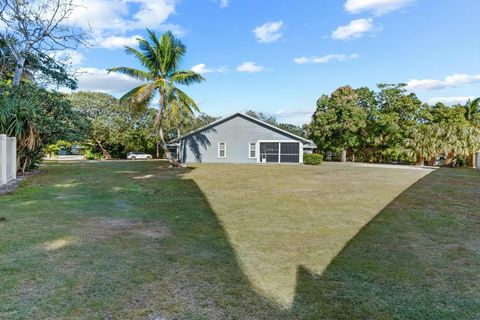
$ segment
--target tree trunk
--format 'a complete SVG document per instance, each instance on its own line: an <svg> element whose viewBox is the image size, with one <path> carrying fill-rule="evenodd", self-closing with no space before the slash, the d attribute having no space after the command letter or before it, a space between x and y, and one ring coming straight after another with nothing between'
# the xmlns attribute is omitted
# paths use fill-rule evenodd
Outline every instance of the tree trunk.
<svg viewBox="0 0 480 320"><path fill-rule="evenodd" d="M22 54L17 61L16 63L13 80L12 81L12 87L15 87L19 85L23 74L25 62L26 59L25 58Z"/></svg>
<svg viewBox="0 0 480 320"><path fill-rule="evenodd" d="M158 117L159 135L160 144L163 150L165 155L169 162L171 166L172 167L179 168L186 167L183 165L173 157L172 156L170 150L167 148L166 143L164 138L163 127L163 121L165 110L165 104L166 100L165 98L165 94L162 89L161 91L160 89L160 96L161 96L159 113Z"/></svg>
<svg viewBox="0 0 480 320"><path fill-rule="evenodd" d="M341 162L346 162L347 160L347 150L342 150L341 158Z"/></svg>
<svg viewBox="0 0 480 320"><path fill-rule="evenodd" d="M159 141L157 137L156 146L156 158L159 159L160 159L160 154L159 145Z"/></svg>
<svg viewBox="0 0 480 320"><path fill-rule="evenodd" d="M108 151L105 149L104 148L101 143L98 139L95 139L95 140L97 143L102 152L103 155L106 160L111 160L112 158Z"/></svg>
<svg viewBox="0 0 480 320"><path fill-rule="evenodd" d="M352 157L352 162L355 162L355 155L353 152Z"/></svg>
<svg viewBox="0 0 480 320"><path fill-rule="evenodd" d="M428 162L429 167L430 166L434 166L436 161L436 156L432 156Z"/></svg>
<svg viewBox="0 0 480 320"><path fill-rule="evenodd" d="M422 165L423 167L425 160L424 156L419 156L417 161L417 165Z"/></svg>
<svg viewBox="0 0 480 320"><path fill-rule="evenodd" d="M445 160L445 163L443 163L447 166L451 166L452 165L453 157L454 159L454 154L451 150L450 153L449 151Z"/></svg>

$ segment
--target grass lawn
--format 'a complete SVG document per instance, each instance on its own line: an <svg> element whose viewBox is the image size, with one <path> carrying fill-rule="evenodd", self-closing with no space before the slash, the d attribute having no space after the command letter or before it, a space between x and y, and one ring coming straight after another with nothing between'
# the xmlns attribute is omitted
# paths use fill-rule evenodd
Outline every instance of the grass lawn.
<svg viewBox="0 0 480 320"><path fill-rule="evenodd" d="M168 170L163 162L107 162L51 163L43 168L44 173L30 178L17 193L0 197L0 216L7 219L0 222L0 319L393 319L478 319L480 311L480 171L457 169L431 171L348 166L327 163L317 167L278 165L198 165L186 170Z"/></svg>

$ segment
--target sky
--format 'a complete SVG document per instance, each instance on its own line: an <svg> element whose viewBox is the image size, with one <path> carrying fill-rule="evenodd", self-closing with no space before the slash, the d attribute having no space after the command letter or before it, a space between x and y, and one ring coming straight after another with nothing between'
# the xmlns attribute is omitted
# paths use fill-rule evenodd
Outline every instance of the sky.
<svg viewBox="0 0 480 320"><path fill-rule="evenodd" d="M88 30L92 37L90 46L69 53L72 64L79 68L79 90L107 92L119 98L140 82L118 74L107 74L105 69L120 66L140 67L133 57L125 54L123 45L136 46L136 37L146 37L146 26L159 34L171 29L188 48L182 67L202 73L207 80L184 89L198 104L202 112L215 116L222 116L251 109L275 116L281 122L300 124L309 122L317 99L323 94L329 94L339 86L349 85L355 88L365 86L375 89L377 83L407 83L409 90L415 92L422 101L432 103L440 101L449 104L465 102L468 98L480 96L480 44L478 40L480 0L241 0L77 0L79 5L70 18L73 23Z"/></svg>

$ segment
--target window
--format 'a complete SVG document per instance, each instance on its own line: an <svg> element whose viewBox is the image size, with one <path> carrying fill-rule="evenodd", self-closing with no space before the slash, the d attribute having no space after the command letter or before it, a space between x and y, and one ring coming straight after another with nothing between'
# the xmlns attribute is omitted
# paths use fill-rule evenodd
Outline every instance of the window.
<svg viewBox="0 0 480 320"><path fill-rule="evenodd" d="M221 158L226 158L226 142L219 142L218 145L218 157Z"/></svg>
<svg viewBox="0 0 480 320"><path fill-rule="evenodd" d="M249 158L256 158L256 144L255 142L251 142L250 144L249 142Z"/></svg>

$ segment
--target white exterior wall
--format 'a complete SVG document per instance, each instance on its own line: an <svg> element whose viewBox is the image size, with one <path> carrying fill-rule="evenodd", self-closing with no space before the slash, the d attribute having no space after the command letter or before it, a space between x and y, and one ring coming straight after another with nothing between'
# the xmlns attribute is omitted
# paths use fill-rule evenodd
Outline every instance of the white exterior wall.
<svg viewBox="0 0 480 320"><path fill-rule="evenodd" d="M474 167L478 169L480 169L480 151L477 153L476 154L474 160Z"/></svg>
<svg viewBox="0 0 480 320"><path fill-rule="evenodd" d="M8 137L4 134L0 134L0 185L5 184L12 180L16 179L17 163L16 158L16 139Z"/></svg>

